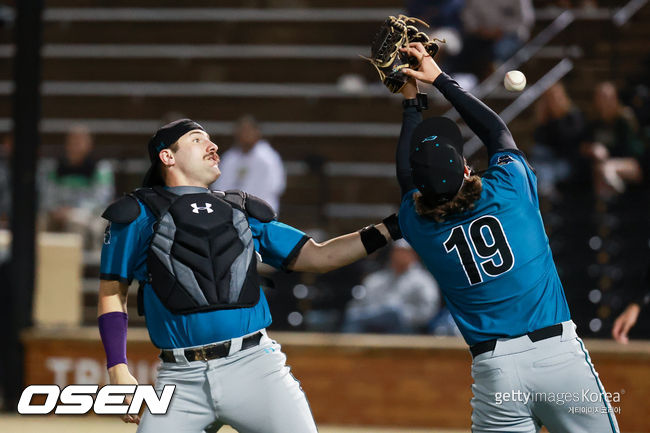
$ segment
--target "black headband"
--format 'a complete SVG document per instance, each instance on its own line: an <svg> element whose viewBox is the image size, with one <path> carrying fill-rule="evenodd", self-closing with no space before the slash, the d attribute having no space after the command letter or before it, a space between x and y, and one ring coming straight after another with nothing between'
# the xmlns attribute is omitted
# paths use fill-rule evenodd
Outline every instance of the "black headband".
<svg viewBox="0 0 650 433"><path fill-rule="evenodd" d="M159 156L160 151L172 145L181 137L185 134L193 130L205 130L200 124L190 119L180 119L160 127L148 143L148 150L151 166L146 174L142 186L149 187L156 185L165 185L160 172L159 165L160 161Z"/></svg>
<svg viewBox="0 0 650 433"><path fill-rule="evenodd" d="M178 140L182 136L188 132L196 129L205 131L201 125L194 121L189 119L180 119L160 127L150 140L148 146L150 161L153 162L157 159L160 151L170 146Z"/></svg>

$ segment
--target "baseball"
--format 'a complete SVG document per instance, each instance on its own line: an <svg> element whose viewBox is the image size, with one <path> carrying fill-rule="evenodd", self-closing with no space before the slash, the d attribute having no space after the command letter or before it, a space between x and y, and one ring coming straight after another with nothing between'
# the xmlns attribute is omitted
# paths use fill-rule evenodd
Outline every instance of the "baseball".
<svg viewBox="0 0 650 433"><path fill-rule="evenodd" d="M521 72L517 70L513 70L508 72L507 72L504 78L504 86L507 90L512 91L521 91L525 88L526 84L526 79L525 75Z"/></svg>

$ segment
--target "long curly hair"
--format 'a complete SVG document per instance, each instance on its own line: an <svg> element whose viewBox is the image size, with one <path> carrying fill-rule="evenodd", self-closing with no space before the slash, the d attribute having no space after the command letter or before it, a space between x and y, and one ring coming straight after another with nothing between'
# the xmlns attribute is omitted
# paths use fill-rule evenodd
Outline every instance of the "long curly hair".
<svg viewBox="0 0 650 433"><path fill-rule="evenodd" d="M476 202L480 197L482 190L482 180L480 176L474 174L465 180L460 190L452 200L436 206L431 205L420 192L415 192L414 195L416 213L422 217L432 219L439 223L444 222L448 217L465 212L474 208Z"/></svg>

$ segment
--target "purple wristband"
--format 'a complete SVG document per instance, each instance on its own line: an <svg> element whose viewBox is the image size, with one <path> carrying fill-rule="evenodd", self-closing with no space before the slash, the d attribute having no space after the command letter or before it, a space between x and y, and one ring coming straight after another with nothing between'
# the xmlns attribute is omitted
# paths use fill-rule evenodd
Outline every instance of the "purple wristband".
<svg viewBox="0 0 650 433"><path fill-rule="evenodd" d="M98 325L102 342L103 343L107 361L107 369L115 365L122 363L127 364L126 351L127 331L128 315L123 312L109 312L98 317Z"/></svg>

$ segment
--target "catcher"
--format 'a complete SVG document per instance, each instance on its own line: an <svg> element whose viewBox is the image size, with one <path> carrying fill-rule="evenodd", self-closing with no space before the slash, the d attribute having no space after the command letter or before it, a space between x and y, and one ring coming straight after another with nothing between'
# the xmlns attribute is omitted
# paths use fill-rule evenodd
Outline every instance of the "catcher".
<svg viewBox="0 0 650 433"><path fill-rule="evenodd" d="M317 431L307 400L298 381L291 374L280 345L267 336L266 329L272 322L269 307L259 284L258 259L278 269L311 272L327 272L361 259L399 236L395 214L382 223L320 243L315 242L303 232L278 221L273 209L265 201L241 191L212 191L207 188L220 176L218 148L201 125L189 119L181 119L160 128L148 143L151 166L141 188L115 202L102 214L109 222L102 250L98 308L98 325L106 353L110 384L135 384L136 380L128 370L126 347L127 325L127 291L133 278L141 282L138 292L138 311L144 315L151 340L161 351L156 388L159 392L166 385L177 385L167 415L153 415L146 410L141 423L138 415L124 415L123 421L139 423L139 433L188 432L216 432L224 425L230 425L241 433L313 433Z"/></svg>

